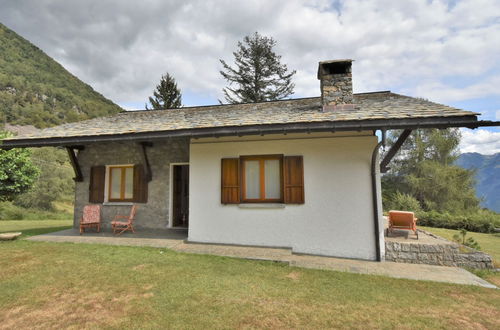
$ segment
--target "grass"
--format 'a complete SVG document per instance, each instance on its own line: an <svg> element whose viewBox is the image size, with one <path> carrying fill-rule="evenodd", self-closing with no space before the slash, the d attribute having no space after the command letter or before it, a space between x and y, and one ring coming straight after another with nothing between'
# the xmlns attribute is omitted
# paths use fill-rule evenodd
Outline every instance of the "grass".
<svg viewBox="0 0 500 330"><path fill-rule="evenodd" d="M496 263L500 265L500 233L489 234L472 232L467 232L467 237L471 237L475 239L479 244L483 252L490 254ZM446 229L442 228L422 227L418 227L447 239L453 241L453 235L459 234L459 230Z"/></svg>
<svg viewBox="0 0 500 330"><path fill-rule="evenodd" d="M213 256L185 254L163 249L83 244L34 242L20 240L0 243L0 328L28 328L35 324L40 328L223 328L457 328L500 328L500 290L440 283L387 278L387 277L298 268L270 262L244 260ZM0 232L16 230L30 230L26 225L35 221L16 222L0 221ZM57 231L61 222L52 222ZM39 223L30 232L42 229ZM48 224L43 230L49 230Z"/></svg>
<svg viewBox="0 0 500 330"><path fill-rule="evenodd" d="M478 242L480 246L482 251L490 255L493 259L495 267L500 268L500 233L489 234L472 232L467 232L467 237L472 237ZM450 229L427 227L418 227L447 239L453 241L453 235L459 233L459 231ZM477 275L482 277L500 287L500 272L495 272L482 270L472 271Z"/></svg>
<svg viewBox="0 0 500 330"><path fill-rule="evenodd" d="M10 221L0 220L0 233L9 232L22 232L21 238L62 230L71 228L74 221L70 220L12 220Z"/></svg>
<svg viewBox="0 0 500 330"><path fill-rule="evenodd" d="M19 206L15 205L11 202L5 201L0 203L0 221L7 220L36 220L34 221L43 220L68 220L73 219L73 208L71 202L54 202L54 210L51 211L35 209L36 208L26 208Z"/></svg>

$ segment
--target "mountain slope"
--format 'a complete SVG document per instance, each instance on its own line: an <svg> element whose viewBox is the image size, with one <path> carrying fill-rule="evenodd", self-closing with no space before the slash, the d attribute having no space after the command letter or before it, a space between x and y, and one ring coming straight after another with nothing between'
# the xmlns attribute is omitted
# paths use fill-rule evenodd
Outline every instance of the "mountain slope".
<svg viewBox="0 0 500 330"><path fill-rule="evenodd" d="M121 108L95 91L88 85L78 79L38 48L0 23L0 122L22 125L33 125L39 128L111 114L119 112Z"/></svg>
<svg viewBox="0 0 500 330"><path fill-rule="evenodd" d="M464 153L457 159L456 164L461 167L468 169L476 169L476 193L478 197L483 198L482 206L483 206L500 213L500 152L492 155L484 155L477 153Z"/></svg>

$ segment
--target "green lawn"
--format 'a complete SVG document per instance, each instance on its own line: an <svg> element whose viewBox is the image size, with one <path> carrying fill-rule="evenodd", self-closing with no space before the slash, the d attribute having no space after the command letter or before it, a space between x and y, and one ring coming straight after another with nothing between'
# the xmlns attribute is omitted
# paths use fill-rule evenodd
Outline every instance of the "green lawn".
<svg viewBox="0 0 500 330"><path fill-rule="evenodd" d="M480 246L482 251L490 254L496 263L496 264L500 265L500 233L490 234L471 232L467 232L467 237L472 237L478 242ZM454 230L441 228L423 227L418 227L430 232L449 240L453 240L453 235L454 235L460 232L458 230Z"/></svg>
<svg viewBox="0 0 500 330"><path fill-rule="evenodd" d="M395 279L384 277L291 267L278 263L179 253L163 249L82 244L18 241L0 242L0 328L29 328L35 325L40 328L240 328L477 328L500 328L500 290L430 282ZM0 231L23 230L33 233L28 226L35 222L12 222L0 221ZM36 231L47 230L48 224L43 230L40 223L36 223ZM59 230L61 221L51 223Z"/></svg>
<svg viewBox="0 0 500 330"><path fill-rule="evenodd" d="M26 237L36 235L67 229L68 229L72 226L73 222L72 220L19 220L8 221L0 220L0 233L9 232L21 232L23 233L22 237Z"/></svg>

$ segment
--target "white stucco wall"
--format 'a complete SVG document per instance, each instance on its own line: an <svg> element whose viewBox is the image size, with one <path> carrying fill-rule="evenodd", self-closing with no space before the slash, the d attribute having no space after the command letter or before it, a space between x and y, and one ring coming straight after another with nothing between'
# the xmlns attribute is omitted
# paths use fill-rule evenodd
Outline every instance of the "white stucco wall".
<svg viewBox="0 0 500 330"><path fill-rule="evenodd" d="M292 247L293 252L374 260L376 255L374 232L370 166L372 151L378 140L375 136L363 136L359 133L350 133L357 136L340 136L332 133L323 135L267 136L252 141L247 138L206 139L192 140L190 148L190 216L189 241L267 246ZM220 203L221 169L221 158L238 157L242 155L261 155L264 154L302 155L304 159L305 205L287 205L283 208L242 208L237 205L224 205Z"/></svg>

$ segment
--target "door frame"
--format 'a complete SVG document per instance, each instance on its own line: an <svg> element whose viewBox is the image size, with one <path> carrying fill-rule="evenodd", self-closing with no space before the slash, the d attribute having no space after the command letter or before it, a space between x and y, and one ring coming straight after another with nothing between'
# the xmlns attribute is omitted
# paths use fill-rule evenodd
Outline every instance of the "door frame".
<svg viewBox="0 0 500 330"><path fill-rule="evenodd" d="M173 227L173 180L174 166L185 165L190 165L189 162L176 162L174 163L170 163L169 166L169 218L168 227L166 228L170 228L174 229L177 227Z"/></svg>

